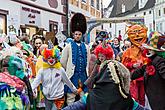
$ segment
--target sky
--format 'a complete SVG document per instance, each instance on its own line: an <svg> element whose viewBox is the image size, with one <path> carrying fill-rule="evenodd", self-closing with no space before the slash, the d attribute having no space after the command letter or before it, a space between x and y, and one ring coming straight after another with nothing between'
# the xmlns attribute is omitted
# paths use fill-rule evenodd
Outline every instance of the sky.
<svg viewBox="0 0 165 110"><path fill-rule="evenodd" d="M103 0L103 7L105 8L110 4L111 0Z"/></svg>

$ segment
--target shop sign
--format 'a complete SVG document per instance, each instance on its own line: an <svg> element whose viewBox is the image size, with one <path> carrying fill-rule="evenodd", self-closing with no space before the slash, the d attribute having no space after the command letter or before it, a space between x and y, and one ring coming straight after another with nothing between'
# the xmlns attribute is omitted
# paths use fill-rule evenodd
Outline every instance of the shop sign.
<svg viewBox="0 0 165 110"><path fill-rule="evenodd" d="M24 24L28 24L38 26L42 25L41 24L41 12L37 10L27 7L22 7L21 10L21 23Z"/></svg>

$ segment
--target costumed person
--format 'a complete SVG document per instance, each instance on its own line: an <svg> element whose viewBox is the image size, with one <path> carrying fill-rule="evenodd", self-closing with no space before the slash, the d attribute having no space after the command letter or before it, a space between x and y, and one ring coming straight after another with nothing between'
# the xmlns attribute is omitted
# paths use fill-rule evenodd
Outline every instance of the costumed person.
<svg viewBox="0 0 165 110"><path fill-rule="evenodd" d="M132 46L125 51L122 56L122 63L132 72L137 68L143 66L141 65L147 64L148 60L148 58L142 54L143 52L142 48L141 50L141 45L146 42L147 38L147 28L144 26L136 24L129 27L127 31L128 37L130 40L132 44ZM142 105L144 106L145 104L145 99L144 86L143 77L138 79L137 79L131 82L130 87L130 92L132 97L138 102Z"/></svg>
<svg viewBox="0 0 165 110"><path fill-rule="evenodd" d="M94 77L92 78L86 82L87 87L89 85L87 84L96 85L89 92L87 99L87 110L102 110L100 109L109 110L131 110L133 106L133 102L131 97L129 94L130 74L129 70L122 64L119 62L115 60L113 60L113 50L109 44L101 44L96 47L95 52L96 55L101 64L99 68L99 70L94 71L94 73L89 77Z"/></svg>
<svg viewBox="0 0 165 110"><path fill-rule="evenodd" d="M48 110L60 110L62 107L64 103L64 84L65 84L71 89L74 94L77 94L77 90L76 88L71 82L68 78L65 71L61 65L59 61L60 61L60 51L57 47L56 45L54 48L50 45L51 43L51 41L49 41L48 49L46 48L42 51L43 61L43 66L38 72L36 77L32 83L32 88L34 92L36 88L37 88L40 83L42 83L43 91L43 93L45 97L45 109Z"/></svg>
<svg viewBox="0 0 165 110"><path fill-rule="evenodd" d="M16 56L10 56L8 55L1 60L1 65L2 65L1 69L3 69L1 75L0 82L5 82L7 84L1 92L6 90L6 95L2 95L1 99L3 100L2 96L7 96L7 99L10 99L9 103L8 101L2 106L0 107L6 107L1 110L6 109L19 109L17 108L22 107L22 104L18 105L14 104L14 99L16 104L19 99L13 97L20 97L22 100L23 106L24 104L23 108L22 108L23 110L26 109L24 106L31 105L30 107L33 108L33 94L29 80L25 73L27 72L24 69L24 61L18 57ZM25 90L25 84L28 92L28 96L30 96L27 98L24 92ZM17 86L18 85L21 89L18 89ZM15 87L17 89L14 89ZM9 105L12 104L11 106ZM1 86L3 86L2 84ZM14 88L12 88L13 86ZM13 108L14 107L16 108Z"/></svg>
<svg viewBox="0 0 165 110"><path fill-rule="evenodd" d="M82 86L83 84L87 78L88 74L89 52L89 48L86 44L81 41L82 35L85 34L87 26L86 21L86 19L84 15L80 13L77 13L72 17L71 22L71 31L73 35L73 41L72 41L67 45L64 48L62 52L62 56L60 61L62 65L66 71L67 75L71 81L77 88L82 88L83 91L82 93L85 92L87 92L87 87L84 86L83 89ZM66 86L65 91L67 95L67 104L70 104L74 102L76 98L79 100L79 97L76 97L76 95L70 92L72 91L67 87ZM81 94L80 95L81 97Z"/></svg>
<svg viewBox="0 0 165 110"><path fill-rule="evenodd" d="M157 32L152 32L151 34L151 38L149 38L149 40L148 44L144 44L143 47L147 50L146 53L147 53L146 55L150 60L150 62L148 64L144 65L140 68L136 69L132 74L132 75L131 79L133 80L144 76L144 82L145 92L148 98L148 100L152 110L165 110L165 100L164 102L165 97L164 92L165 94L165 35L163 35Z"/></svg>

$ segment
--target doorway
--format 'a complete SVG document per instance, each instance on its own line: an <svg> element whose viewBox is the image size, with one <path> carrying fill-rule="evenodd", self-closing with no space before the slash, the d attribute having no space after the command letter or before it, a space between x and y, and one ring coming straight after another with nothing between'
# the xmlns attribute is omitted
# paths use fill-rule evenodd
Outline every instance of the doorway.
<svg viewBox="0 0 165 110"><path fill-rule="evenodd" d="M38 28L30 26L26 26L26 32L29 36L30 40L32 40L32 37L35 33L36 35L37 29Z"/></svg>

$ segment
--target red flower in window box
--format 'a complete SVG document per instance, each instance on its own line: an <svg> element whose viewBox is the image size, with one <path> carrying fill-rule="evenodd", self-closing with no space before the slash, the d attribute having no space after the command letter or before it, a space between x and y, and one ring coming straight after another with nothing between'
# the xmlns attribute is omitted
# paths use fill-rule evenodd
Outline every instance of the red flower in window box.
<svg viewBox="0 0 165 110"><path fill-rule="evenodd" d="M149 75L155 75L155 67L152 65L150 65L146 67L146 73Z"/></svg>

